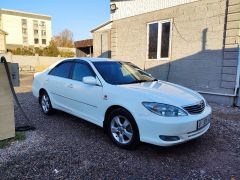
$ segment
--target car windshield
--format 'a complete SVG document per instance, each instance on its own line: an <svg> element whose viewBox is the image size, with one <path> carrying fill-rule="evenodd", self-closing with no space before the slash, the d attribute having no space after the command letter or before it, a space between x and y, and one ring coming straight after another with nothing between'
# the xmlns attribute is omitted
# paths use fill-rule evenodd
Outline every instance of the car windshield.
<svg viewBox="0 0 240 180"><path fill-rule="evenodd" d="M128 84L136 83L147 82L157 81L156 79L146 72L145 72L133 64L132 63L124 62L109 61L105 61L103 62L93 62L94 65L105 81L111 84L115 85Z"/></svg>

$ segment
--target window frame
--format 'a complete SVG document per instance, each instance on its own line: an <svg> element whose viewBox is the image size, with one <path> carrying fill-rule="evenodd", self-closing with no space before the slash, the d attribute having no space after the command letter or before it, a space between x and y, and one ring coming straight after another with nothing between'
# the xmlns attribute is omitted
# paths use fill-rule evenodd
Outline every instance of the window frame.
<svg viewBox="0 0 240 180"><path fill-rule="evenodd" d="M40 44L39 42L39 38L34 38L34 42L35 45ZM35 41L35 40L37 40L37 44Z"/></svg>
<svg viewBox="0 0 240 180"><path fill-rule="evenodd" d="M28 32L26 27L22 27L22 34L24 35L28 35Z"/></svg>
<svg viewBox="0 0 240 180"><path fill-rule="evenodd" d="M166 61L171 59L172 51L172 40L173 24L173 19L164 19L166 20L155 21L147 23L147 43L146 60L149 61L154 61L158 60L157 61L161 60ZM149 25L153 24L157 23L158 23L158 35L157 52L157 58L155 59L149 59ZM171 27L170 28L169 48L169 56L166 58L161 58L161 51L162 35L162 24L164 23L168 23L166 22L170 22Z"/></svg>
<svg viewBox="0 0 240 180"><path fill-rule="evenodd" d="M46 30L41 30L41 36L45 37L46 35Z"/></svg>
<svg viewBox="0 0 240 180"><path fill-rule="evenodd" d="M23 19L25 18L21 19L22 27L26 27L27 25L27 19Z"/></svg>
<svg viewBox="0 0 240 180"><path fill-rule="evenodd" d="M39 25L38 22L39 24L38 20L33 20L33 28L38 28Z"/></svg>
<svg viewBox="0 0 240 180"><path fill-rule="evenodd" d="M34 29L33 32L34 36L39 36L39 31L36 29ZM36 33L35 34L35 32L36 32Z"/></svg>
<svg viewBox="0 0 240 180"><path fill-rule="evenodd" d="M41 41L42 45L46 45L47 43L46 39L42 39L42 42ZM44 42L45 40L45 43L42 43Z"/></svg>
<svg viewBox="0 0 240 180"><path fill-rule="evenodd" d="M42 27L46 27L46 22L44 21L40 21L40 26Z"/></svg>

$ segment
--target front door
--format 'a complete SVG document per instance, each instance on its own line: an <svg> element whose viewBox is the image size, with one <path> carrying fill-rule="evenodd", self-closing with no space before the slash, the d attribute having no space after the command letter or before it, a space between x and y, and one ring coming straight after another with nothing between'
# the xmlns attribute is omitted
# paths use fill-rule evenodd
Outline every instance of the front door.
<svg viewBox="0 0 240 180"><path fill-rule="evenodd" d="M89 76L91 76L97 78L96 75L89 64L88 63L83 61L84 62L76 62L73 68L72 76L71 77L71 81L69 81L69 94L72 101L71 109L73 109L76 115L80 115L79 116L96 124L101 125L101 107L100 109L103 100L102 95L102 86L95 85L91 85L83 83L83 78Z"/></svg>

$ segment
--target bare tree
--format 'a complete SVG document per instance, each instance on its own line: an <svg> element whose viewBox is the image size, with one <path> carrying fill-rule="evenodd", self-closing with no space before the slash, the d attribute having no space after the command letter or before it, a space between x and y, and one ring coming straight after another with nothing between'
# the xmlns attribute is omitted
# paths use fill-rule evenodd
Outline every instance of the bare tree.
<svg viewBox="0 0 240 180"><path fill-rule="evenodd" d="M70 30L67 29L63 30L63 31L58 34L60 35L55 36L54 39L53 39L58 47L74 47L73 42L73 34Z"/></svg>

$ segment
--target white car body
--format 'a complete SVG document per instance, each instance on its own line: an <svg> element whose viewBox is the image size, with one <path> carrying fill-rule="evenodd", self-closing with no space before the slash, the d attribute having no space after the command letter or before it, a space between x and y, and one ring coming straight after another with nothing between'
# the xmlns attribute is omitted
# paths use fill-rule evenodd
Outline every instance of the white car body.
<svg viewBox="0 0 240 180"><path fill-rule="evenodd" d="M39 93L41 89L45 89L47 92L52 103L52 107L55 109L61 110L91 122L102 127L104 126L105 114L108 109L113 106L120 106L126 109L131 113L135 120L139 130L140 141L161 146L169 146L181 143L198 137L207 132L210 126L210 121L200 129L197 129L197 121L210 117L212 112L211 108L200 94L187 88L174 84L162 81L149 82L121 85L111 85L105 81L95 67L92 62L99 61L109 61L108 59L90 58L82 58L78 59L89 63L96 74L98 78L100 86L95 86L69 79L52 76L48 74L59 62L51 66L42 73L36 73L33 82L32 90L35 97L39 98ZM188 114L187 116L177 117L168 117L160 116L150 111L143 106L142 102L155 102L172 105L184 109L183 107L197 104L203 100L205 108L200 114ZM166 141L160 138L160 136L176 136L180 139L173 141Z"/></svg>

